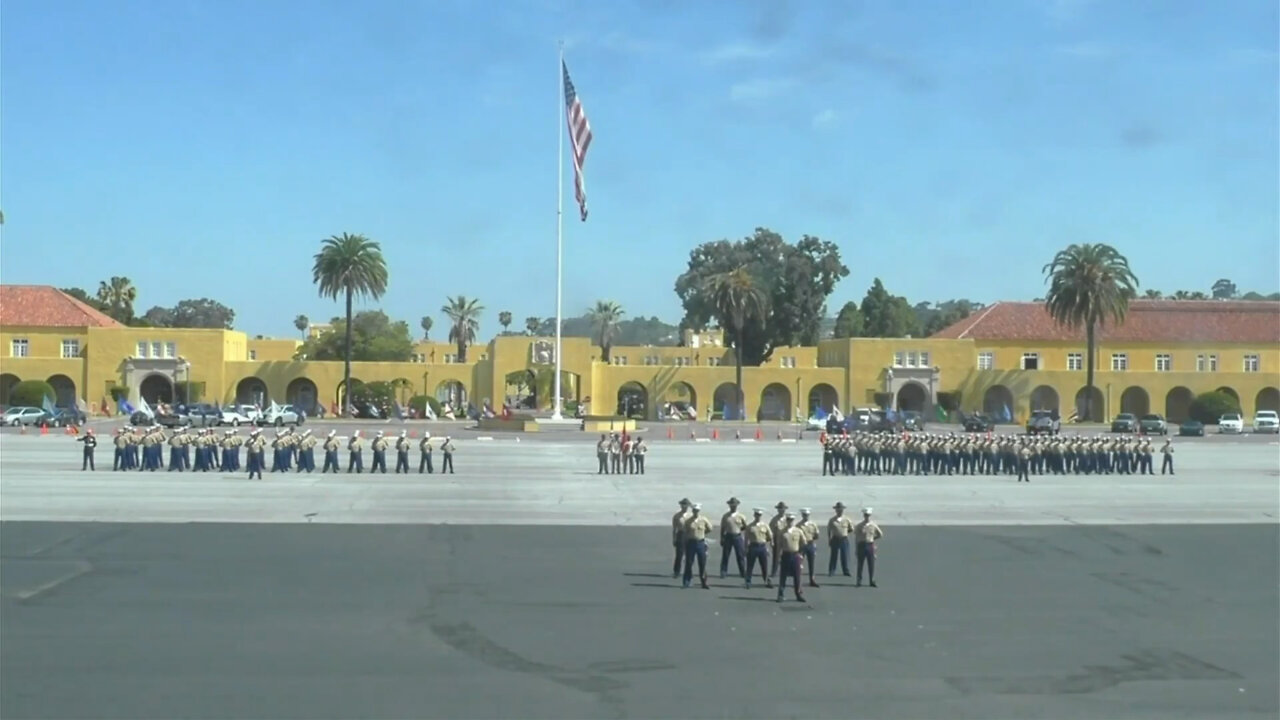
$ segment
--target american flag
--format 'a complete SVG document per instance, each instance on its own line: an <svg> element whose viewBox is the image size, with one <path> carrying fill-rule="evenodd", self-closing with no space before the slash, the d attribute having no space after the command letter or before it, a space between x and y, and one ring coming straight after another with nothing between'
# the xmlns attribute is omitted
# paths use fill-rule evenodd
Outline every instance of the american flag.
<svg viewBox="0 0 1280 720"><path fill-rule="evenodd" d="M588 215L583 168L587 151L592 140L592 132L585 111L570 77L566 64L562 59L563 79L566 107L566 117L573 154L575 197L580 209L581 220L585 222Z"/></svg>

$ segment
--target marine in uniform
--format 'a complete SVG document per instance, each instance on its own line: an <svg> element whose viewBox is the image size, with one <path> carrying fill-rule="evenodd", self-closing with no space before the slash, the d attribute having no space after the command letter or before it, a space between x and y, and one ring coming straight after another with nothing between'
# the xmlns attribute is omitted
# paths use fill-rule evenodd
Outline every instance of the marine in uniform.
<svg viewBox="0 0 1280 720"><path fill-rule="evenodd" d="M828 576L834 576L838 555L844 577L850 576L849 557L850 542L849 537L854 529L854 524L851 518L843 514L846 507L842 502L837 502L833 507L836 513L828 522L828 537L830 552L828 567Z"/></svg>
<svg viewBox="0 0 1280 720"><path fill-rule="evenodd" d="M386 472L386 451L389 444L384 436L384 432L380 430L377 433L371 446L372 448L373 458L370 471L375 474L380 469L384 475Z"/></svg>
<svg viewBox="0 0 1280 720"><path fill-rule="evenodd" d="M673 515L671 523L672 529L672 541L675 553L672 576L674 578L679 576L683 561L685 546L683 539L684 524L689 514L690 501L686 498L682 498L679 503L680 510Z"/></svg>
<svg viewBox="0 0 1280 720"><path fill-rule="evenodd" d="M608 446L610 461L610 466L612 473L617 474L621 473L621 444L620 439L617 434L611 436Z"/></svg>
<svg viewBox="0 0 1280 720"><path fill-rule="evenodd" d="M706 572L707 549L706 537L713 529L710 520L700 514L701 504L692 504L691 513L684 525L685 555L685 561L683 581L683 587L688 588L691 583L693 562L697 560L699 578L702 589L709 589Z"/></svg>
<svg viewBox="0 0 1280 720"><path fill-rule="evenodd" d="M747 525L746 518L737 510L740 502L735 496L726 501L730 509L721 517L720 540L722 548L722 556L720 564L720 578L726 578L729 558L731 553L735 556L740 577L746 577L745 550L743 531Z"/></svg>
<svg viewBox="0 0 1280 720"><path fill-rule="evenodd" d="M424 432L423 436L419 443L420 455L419 472L421 475L424 471L429 474L434 474L432 458L433 448L431 442L431 437L429 432Z"/></svg>
<svg viewBox="0 0 1280 720"><path fill-rule="evenodd" d="M124 435L124 428L118 428L112 439L114 449L113 458L113 471L121 471L127 469L124 456L127 445L127 441Z"/></svg>
<svg viewBox="0 0 1280 720"><path fill-rule="evenodd" d="M781 548L781 571L777 597L778 602L783 602L787 578L793 578L796 600L803 602L804 598L801 588L801 551L807 537L803 530L795 525L795 516L787 512L784 519L784 526L781 537L776 539L776 546Z"/></svg>
<svg viewBox="0 0 1280 720"><path fill-rule="evenodd" d="M170 449L169 458L168 471L184 471L182 456L183 440L182 431L176 431L168 440L168 444Z"/></svg>
<svg viewBox="0 0 1280 720"><path fill-rule="evenodd" d="M254 479L255 474L260 481L265 463L265 454L266 440L262 437L260 429L255 428L251 432L247 442L248 466L248 479Z"/></svg>
<svg viewBox="0 0 1280 720"><path fill-rule="evenodd" d="M600 439L596 446L596 450L598 462L598 474L609 474L609 465L608 461L609 443L607 434L602 434Z"/></svg>
<svg viewBox="0 0 1280 720"><path fill-rule="evenodd" d="M313 473L315 468L314 457L314 449L317 441L309 428L303 432L299 445L298 461L299 471L305 470L308 474Z"/></svg>
<svg viewBox="0 0 1280 720"><path fill-rule="evenodd" d="M354 430L351 437L348 441L349 462L348 463L347 473L355 472L358 474L363 472L363 452L361 434L361 430Z"/></svg>
<svg viewBox="0 0 1280 720"><path fill-rule="evenodd" d="M879 526L871 520L872 508L867 507L862 510L863 520L855 525L854 532L856 544L857 566L857 572L855 580L855 586L861 586L864 564L868 573L869 586L877 587L875 580L875 567L876 541L883 536L883 532Z"/></svg>
<svg viewBox="0 0 1280 720"><path fill-rule="evenodd" d="M94 452L98 442L93 430L90 428L85 431L84 435L77 439L77 442L83 443L82 458L82 471L96 471L94 460Z"/></svg>
<svg viewBox="0 0 1280 720"><path fill-rule="evenodd" d="M324 459L322 469L322 475L331 471L336 474L340 471L339 467L338 454L340 444L336 436L336 430L330 430L326 437L323 445L324 453Z"/></svg>
<svg viewBox="0 0 1280 720"><path fill-rule="evenodd" d="M762 508L754 508L753 513L753 521L746 526L743 533L746 537L747 543L747 565L745 577L745 587L750 589L755 563L759 563L760 571L767 587L772 587L772 581L768 573L769 567L769 549L773 543L773 535L768 523L764 521Z"/></svg>
<svg viewBox="0 0 1280 720"><path fill-rule="evenodd" d="M395 472L398 474L402 473L409 474L409 453L411 444L407 436L407 431L401 430L400 434L396 442L396 451L397 455Z"/></svg>
<svg viewBox="0 0 1280 720"><path fill-rule="evenodd" d="M779 501L775 507L777 511L774 517L770 520L769 524L773 537L773 543L771 559L772 560L769 573L770 577L776 577L778 574L778 568L781 551L781 537L786 527L786 514L787 506L785 502Z"/></svg>
<svg viewBox="0 0 1280 720"><path fill-rule="evenodd" d="M816 542L820 535L820 531L817 525L810 518L811 512L809 508L801 508L801 520L797 526L805 535L805 541L802 546L801 550L808 573L808 586L813 587L819 587L814 578L814 568L816 561Z"/></svg>
<svg viewBox="0 0 1280 720"><path fill-rule="evenodd" d="M446 473L454 474L454 469L453 456L455 447L450 436L446 436L441 446L442 456L442 466L441 470L442 474Z"/></svg>
<svg viewBox="0 0 1280 720"><path fill-rule="evenodd" d="M1174 450L1171 443L1171 439L1166 439L1160 451L1163 457L1161 474L1163 475L1167 473L1171 475L1174 474L1173 458Z"/></svg>

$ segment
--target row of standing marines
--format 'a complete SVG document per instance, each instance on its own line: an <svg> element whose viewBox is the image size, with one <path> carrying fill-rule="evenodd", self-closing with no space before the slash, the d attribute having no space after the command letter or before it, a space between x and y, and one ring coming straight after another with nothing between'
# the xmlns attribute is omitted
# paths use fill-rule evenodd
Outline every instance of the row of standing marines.
<svg viewBox="0 0 1280 720"><path fill-rule="evenodd" d="M761 576L767 587L773 587L773 578L780 576L776 601L782 602L788 578L793 580L795 597L799 602L805 600L801 585L802 568L808 567L808 587L818 588L814 573L821 530L812 520L810 508L801 508L799 522L785 502L776 503L777 514L767 521L763 519L764 509L754 508L751 522L738 509L741 502L734 496L727 501L729 509L720 519L719 540L722 547L720 577L725 578L728 572L730 555L735 557L739 576L744 580L746 588L751 588L755 565L759 564ZM856 586L861 586L865 566L870 587L877 587L875 576L876 542L885 535L882 530L872 519L872 507L862 508L862 521L856 522L844 514L846 507L842 501L833 506L835 513L826 524L829 549L828 576L834 575L838 559L844 576L850 576L849 560L850 538L854 539L856 555ZM671 519L672 538L675 554L672 576L678 578L683 563L683 587L690 587L693 576L693 565L696 560L701 587L709 590L707 578L707 538L715 529L711 521L701 513L702 506L685 498L679 501L680 510Z"/></svg>
<svg viewBox="0 0 1280 720"><path fill-rule="evenodd" d="M338 453L342 443L332 429L322 441L307 430L296 432L291 428L280 431L269 442L260 429L253 429L247 437L242 437L234 430L225 430L220 438L213 428L193 431L183 428L167 434L158 426L147 428L125 426L117 430L113 439L114 451L113 470L157 471L165 468L164 448L169 447L167 471L212 471L235 472L247 469L250 479L261 479L263 472L312 472L316 470L315 449L319 444L324 453L322 473L340 472ZM403 430L395 439L379 430L371 442L372 458L371 472L387 473L387 452L393 448L396 454L395 473L410 473L409 457L414 443ZM364 468L362 431L356 430L347 441L348 460L347 473L362 473ZM434 445L429 432L418 442L419 458L418 473L434 473ZM94 453L98 440L90 428L78 441L84 444L82 470L95 470ZM447 435L440 444L442 458L440 473L454 474L453 456L457 447ZM242 446L246 452L246 467L241 467L240 452ZM268 445L273 455L269 466L266 460Z"/></svg>

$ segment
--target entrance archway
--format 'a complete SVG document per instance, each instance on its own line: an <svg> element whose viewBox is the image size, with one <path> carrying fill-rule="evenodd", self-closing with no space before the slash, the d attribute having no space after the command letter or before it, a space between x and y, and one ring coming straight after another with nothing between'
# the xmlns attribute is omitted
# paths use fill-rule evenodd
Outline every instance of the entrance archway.
<svg viewBox="0 0 1280 720"><path fill-rule="evenodd" d="M928 400L928 392L921 384L914 382L906 382L897 393L896 407L898 411L924 413Z"/></svg>
<svg viewBox="0 0 1280 720"><path fill-rule="evenodd" d="M1150 409L1149 396L1145 389L1138 386L1131 386L1125 389L1121 396L1120 403L1120 413L1130 413L1136 416L1140 417L1149 413Z"/></svg>
<svg viewBox="0 0 1280 720"><path fill-rule="evenodd" d="M169 404L173 402L173 392L174 388L172 380L166 376L159 374L151 374L144 379L139 387L139 395L153 409L156 404L161 403Z"/></svg>
<svg viewBox="0 0 1280 720"><path fill-rule="evenodd" d="M346 389L344 381L339 381L336 386L335 399L339 414L345 413L345 407ZM364 384L359 378L351 377L350 384L352 391L351 396L353 403L359 399L361 389Z"/></svg>
<svg viewBox="0 0 1280 720"><path fill-rule="evenodd" d="M668 406L663 410L673 419L697 419L698 408L696 391L689 383L678 381L671 384L664 394L664 404Z"/></svg>
<svg viewBox="0 0 1280 720"><path fill-rule="evenodd" d="M1179 386L1172 389L1167 393L1166 398L1165 417L1169 423L1181 423L1190 418L1190 406L1194 398L1193 393L1188 388Z"/></svg>
<svg viewBox="0 0 1280 720"><path fill-rule="evenodd" d="M10 394L14 386L21 381L16 375L5 373L0 376L0 405L7 408L10 403Z"/></svg>
<svg viewBox="0 0 1280 720"><path fill-rule="evenodd" d="M623 417L644 419L648 417L648 390L638 382L630 381L620 387L617 394L616 414Z"/></svg>
<svg viewBox="0 0 1280 720"><path fill-rule="evenodd" d="M808 395L807 410L811 415L815 414L819 409L828 414L832 413L839 405L838 393L834 387L825 383L820 383L812 387Z"/></svg>
<svg viewBox="0 0 1280 720"><path fill-rule="evenodd" d="M1105 422L1106 407L1102 392L1097 386L1084 386L1076 393L1074 402L1075 406L1075 412L1079 421L1084 422Z"/></svg>
<svg viewBox="0 0 1280 720"><path fill-rule="evenodd" d="M54 402L57 407L74 408L78 407L76 400L76 387L74 381L65 375L58 374L48 378L47 382L51 386L54 391Z"/></svg>
<svg viewBox="0 0 1280 720"><path fill-rule="evenodd" d="M1037 387L1032 391L1030 401L1032 411L1040 410L1053 411L1060 411L1060 402L1057 390L1050 386L1042 385Z"/></svg>
<svg viewBox="0 0 1280 720"><path fill-rule="evenodd" d="M983 398L983 413L997 422L1011 422L1013 418L1014 400L1011 390L1004 385L993 385L985 391Z"/></svg>
<svg viewBox="0 0 1280 720"><path fill-rule="evenodd" d="M265 409L271 404L266 383L257 377L250 376L239 381L236 387L236 404L254 405Z"/></svg>
<svg viewBox="0 0 1280 720"><path fill-rule="evenodd" d="M1235 389L1228 386L1219 387L1219 388L1215 391L1229 395L1235 399L1238 406L1240 400L1238 392Z"/></svg>
<svg viewBox="0 0 1280 720"><path fill-rule="evenodd" d="M448 402L452 404L455 416L462 417L467 407L468 395L465 385L458 380L448 380L439 384L435 393L436 399L442 403Z"/></svg>
<svg viewBox="0 0 1280 720"><path fill-rule="evenodd" d="M532 370L519 370L507 374L504 379L504 394L506 403L514 408L533 409L540 409L537 376Z"/></svg>
<svg viewBox="0 0 1280 720"><path fill-rule="evenodd" d="M286 402L310 416L316 415L316 408L318 401L318 390L314 382L306 378L296 378L289 383L286 389Z"/></svg>
<svg viewBox="0 0 1280 720"><path fill-rule="evenodd" d="M1273 387L1267 387L1258 392L1255 399L1255 412L1262 410L1266 410L1280 412L1280 389Z"/></svg>
<svg viewBox="0 0 1280 720"><path fill-rule="evenodd" d="M759 420L787 421L791 419L792 412L790 391L788 387L780 383L772 383L764 388L761 397L760 405L757 415Z"/></svg>
<svg viewBox="0 0 1280 720"><path fill-rule="evenodd" d="M713 395L713 413L717 414L724 420L739 419L740 412L737 408L737 388L735 384L726 382L717 387Z"/></svg>

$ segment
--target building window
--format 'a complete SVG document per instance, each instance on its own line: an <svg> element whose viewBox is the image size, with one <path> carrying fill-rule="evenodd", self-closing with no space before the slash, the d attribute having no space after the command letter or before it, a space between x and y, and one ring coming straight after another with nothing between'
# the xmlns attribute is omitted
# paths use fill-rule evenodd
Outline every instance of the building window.
<svg viewBox="0 0 1280 720"><path fill-rule="evenodd" d="M721 365L722 358L718 357L710 357L707 362L709 366L715 367Z"/></svg>
<svg viewBox="0 0 1280 720"><path fill-rule="evenodd" d="M161 358L163 350L163 343L161 342L155 341L151 343L151 358Z"/></svg>
<svg viewBox="0 0 1280 720"><path fill-rule="evenodd" d="M28 339L22 338L20 339L16 338L11 341L11 357L29 357L29 343Z"/></svg>
<svg viewBox="0 0 1280 720"><path fill-rule="evenodd" d="M893 367L905 367L905 352L901 351L895 351L893 358Z"/></svg>
<svg viewBox="0 0 1280 720"><path fill-rule="evenodd" d="M1079 371L1083 369L1083 353L1074 352L1067 355L1067 370L1072 371Z"/></svg>
<svg viewBox="0 0 1280 720"><path fill-rule="evenodd" d="M1113 353L1111 357L1111 371L1127 371L1128 365L1127 353Z"/></svg>
<svg viewBox="0 0 1280 720"><path fill-rule="evenodd" d="M987 351L979 352L977 358L977 368L980 370L991 370L994 366L994 356L993 352Z"/></svg>
<svg viewBox="0 0 1280 720"><path fill-rule="evenodd" d="M148 357L148 352L149 344L145 341L138 341L136 348L136 358L145 359Z"/></svg>
<svg viewBox="0 0 1280 720"><path fill-rule="evenodd" d="M1039 370L1039 354L1034 352L1023 352L1022 357L1021 366L1023 370Z"/></svg>
<svg viewBox="0 0 1280 720"><path fill-rule="evenodd" d="M917 367L917 351L907 351L906 354L905 367Z"/></svg>
<svg viewBox="0 0 1280 720"><path fill-rule="evenodd" d="M1155 369L1159 372L1169 372L1172 368L1172 363L1171 354L1163 353L1155 355Z"/></svg>
<svg viewBox="0 0 1280 720"><path fill-rule="evenodd" d="M690 366L690 358L685 356L675 357L675 366Z"/></svg>
<svg viewBox="0 0 1280 720"><path fill-rule="evenodd" d="M1244 354L1243 371L1246 372L1259 372L1259 356L1256 354Z"/></svg>
<svg viewBox="0 0 1280 720"><path fill-rule="evenodd" d="M253 361L257 359L256 349L250 349L248 352L249 361Z"/></svg>
<svg viewBox="0 0 1280 720"><path fill-rule="evenodd" d="M61 353L62 351L61 357L65 359L70 358L78 358L80 353L79 342L77 339L64 339L62 342Z"/></svg>
<svg viewBox="0 0 1280 720"><path fill-rule="evenodd" d="M1198 354L1196 357L1196 372L1205 372L1206 368L1206 356L1203 354Z"/></svg>
<svg viewBox="0 0 1280 720"><path fill-rule="evenodd" d="M176 343L172 342L166 342L164 350L165 352L164 357L167 359L172 359L177 356L176 347Z"/></svg>
<svg viewBox="0 0 1280 720"><path fill-rule="evenodd" d="M792 356L781 357L781 366L785 368L792 368L796 367L796 358Z"/></svg>
<svg viewBox="0 0 1280 720"><path fill-rule="evenodd" d="M1218 356L1215 354L1209 354L1208 357L1208 372L1218 372Z"/></svg>
<svg viewBox="0 0 1280 720"><path fill-rule="evenodd" d="M613 356L611 359L612 364L616 366L626 366L628 363L627 357L623 356Z"/></svg>
<svg viewBox="0 0 1280 720"><path fill-rule="evenodd" d="M920 367L925 368L930 367L930 353L926 351L921 351L919 357Z"/></svg>

